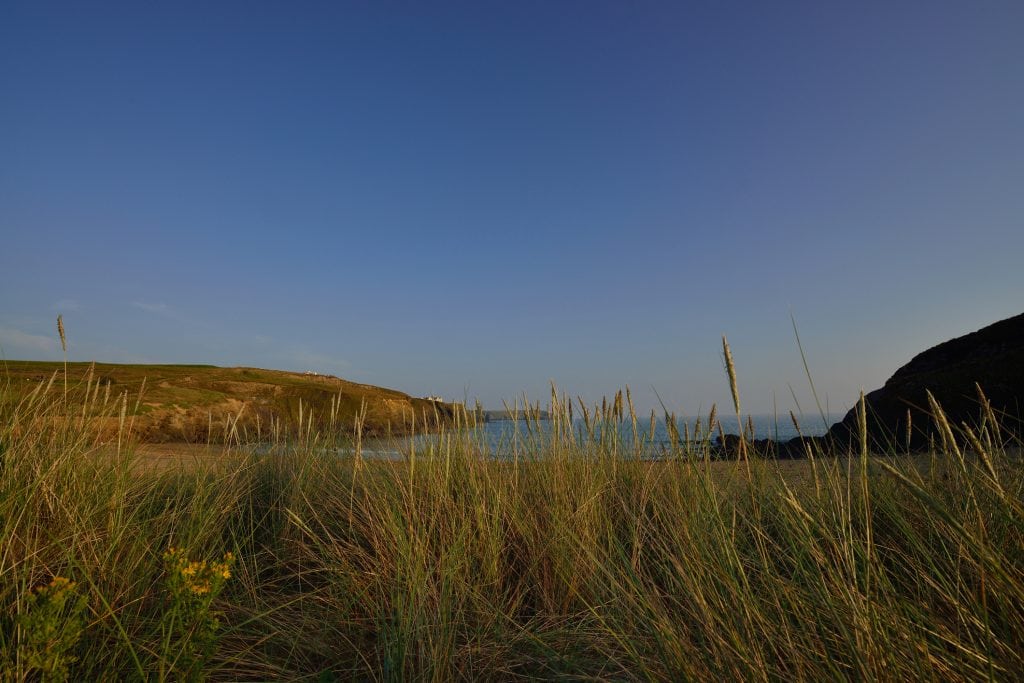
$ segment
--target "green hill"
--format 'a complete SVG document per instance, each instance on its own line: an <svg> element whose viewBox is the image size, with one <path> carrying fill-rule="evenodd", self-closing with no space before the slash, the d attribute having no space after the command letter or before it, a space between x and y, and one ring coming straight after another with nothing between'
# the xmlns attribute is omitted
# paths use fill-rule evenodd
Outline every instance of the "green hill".
<svg viewBox="0 0 1024 683"><path fill-rule="evenodd" d="M81 415L84 408L94 421L116 430L122 402L126 404L128 417L134 416L133 432L143 441L221 441L234 425L240 436L249 440L265 439L276 432L297 433L299 423L316 431L354 432L356 417L365 409L363 429L365 435L405 434L452 418L454 406L413 397L395 390L351 382L338 377L242 367L228 368L205 365L141 365L69 363L67 367L69 415ZM64 392L64 364L60 362L7 361L0 366L0 400L9 402L21 400L42 385L51 392Z"/></svg>

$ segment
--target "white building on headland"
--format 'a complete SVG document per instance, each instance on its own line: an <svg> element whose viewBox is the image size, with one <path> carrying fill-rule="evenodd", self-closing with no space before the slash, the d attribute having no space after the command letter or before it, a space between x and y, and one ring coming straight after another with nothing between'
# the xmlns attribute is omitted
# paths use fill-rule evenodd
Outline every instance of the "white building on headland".
<svg viewBox="0 0 1024 683"><path fill-rule="evenodd" d="M443 398L443 397L435 395L429 395L423 398L426 400L436 402L445 402Z"/></svg>

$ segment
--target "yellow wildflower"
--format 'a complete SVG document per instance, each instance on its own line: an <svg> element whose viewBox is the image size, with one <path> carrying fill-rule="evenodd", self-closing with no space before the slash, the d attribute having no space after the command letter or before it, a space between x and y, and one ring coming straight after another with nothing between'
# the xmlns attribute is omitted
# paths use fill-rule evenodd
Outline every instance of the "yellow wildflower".
<svg viewBox="0 0 1024 683"><path fill-rule="evenodd" d="M59 576L55 576L48 585L39 589L40 592L47 591L59 592L66 590L74 590L76 583L64 577Z"/></svg>

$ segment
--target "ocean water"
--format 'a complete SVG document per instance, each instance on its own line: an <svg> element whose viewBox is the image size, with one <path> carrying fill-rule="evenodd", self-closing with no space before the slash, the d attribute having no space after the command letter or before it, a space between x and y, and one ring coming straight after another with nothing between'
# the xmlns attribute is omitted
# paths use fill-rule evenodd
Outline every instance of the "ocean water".
<svg viewBox="0 0 1024 683"><path fill-rule="evenodd" d="M473 435L491 456L498 458L540 450L552 437L555 428L551 421L493 420L477 427ZM417 452L426 455L437 452L443 448L438 436L429 434L416 437L367 443L362 452L368 457L401 458L414 447ZM786 441L799 435L787 413L786 415L751 415L755 438L769 438ZM652 439L650 420L639 420L637 435L648 454L655 455L670 446L669 432L663 419L656 419ZM798 419L803 436L819 436L824 434L831 425L841 420L844 414L834 413L824 415L807 415ZM618 425L619 435L622 444L629 446L633 440L632 424L627 420ZM696 418L681 419L676 422L679 434L695 435ZM722 430L728 434L738 434L740 430L735 416L721 416ZM581 418L573 422L575 436L581 441L586 440L586 426ZM702 419L701 432L706 433L707 417ZM744 415L744 429L748 418ZM719 434L716 426L714 437Z"/></svg>
<svg viewBox="0 0 1024 683"><path fill-rule="evenodd" d="M788 414L779 416L769 415L750 415L750 420L753 424L754 438L768 438L785 441L799 435ZM481 430L489 443L496 444L510 439L514 436L532 436L538 425L521 421L501 420L486 423ZM826 414L823 420L822 415L798 417L800 429L804 436L820 436L826 433L829 427L843 418L843 414ZM663 419L656 419L652 440L650 420L640 419L638 423L637 435L640 440L658 445L667 445L669 441L669 432ZM720 416L719 420L725 434L740 434L740 428L735 416ZM697 419L679 418L676 425L679 434L695 435ZM633 437L631 421L626 420L618 426L623 442L630 443ZM552 426L550 422L541 420L539 424L541 435L550 433ZM574 430L578 434L585 433L586 428L583 420L574 420ZM707 421L705 417L701 422L700 430L706 433ZM748 423L747 416L743 417L743 425L746 430ZM715 427L715 436L719 432Z"/></svg>

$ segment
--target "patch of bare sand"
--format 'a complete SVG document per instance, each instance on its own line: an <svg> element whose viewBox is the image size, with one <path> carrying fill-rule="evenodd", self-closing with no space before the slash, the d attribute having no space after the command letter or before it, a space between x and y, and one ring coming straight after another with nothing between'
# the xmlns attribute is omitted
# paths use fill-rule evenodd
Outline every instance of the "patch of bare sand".
<svg viewBox="0 0 1024 683"><path fill-rule="evenodd" d="M246 451L228 448L218 444L200 444L179 442L167 443L139 443L123 449L122 453L131 458L132 468L138 473L157 473L178 470L205 469L239 464L246 457ZM117 457L118 453L117 445L112 443L100 446L96 451L98 457Z"/></svg>

